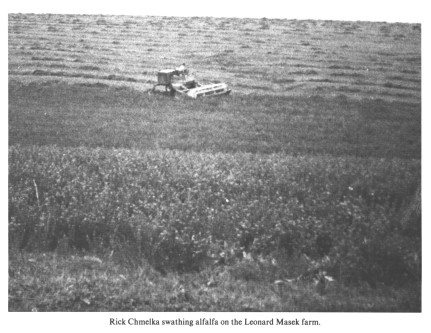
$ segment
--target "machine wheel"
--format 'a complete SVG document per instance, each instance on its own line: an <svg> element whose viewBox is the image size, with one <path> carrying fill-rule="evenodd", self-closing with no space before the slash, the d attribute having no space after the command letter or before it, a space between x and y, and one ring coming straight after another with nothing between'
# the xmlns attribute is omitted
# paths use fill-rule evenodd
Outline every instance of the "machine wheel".
<svg viewBox="0 0 431 333"><path fill-rule="evenodd" d="M156 91L156 89L157 85L154 85L153 87L147 90L148 95L153 95Z"/></svg>
<svg viewBox="0 0 431 333"><path fill-rule="evenodd" d="M170 97L175 97L175 92L176 92L172 85L170 84L165 87L166 91L167 92L168 92Z"/></svg>

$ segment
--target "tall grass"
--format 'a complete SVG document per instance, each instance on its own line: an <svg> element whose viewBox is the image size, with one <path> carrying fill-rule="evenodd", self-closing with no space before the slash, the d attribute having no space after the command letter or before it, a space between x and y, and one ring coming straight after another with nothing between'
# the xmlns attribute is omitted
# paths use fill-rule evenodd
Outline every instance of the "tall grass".
<svg viewBox="0 0 431 333"><path fill-rule="evenodd" d="M345 283L375 283L400 284L420 278L420 241L421 237L420 214L416 213L403 218L418 187L420 176L419 161L323 157L291 157L283 155L224 154L188 153L164 150L142 152L125 150L16 146L9 149L9 235L11 248L31 251L74 250L106 253L113 250L121 252L127 260L138 261L144 259L161 271L197 271L212 265L233 263L245 253L268 262L277 261L277 275L303 255L315 262L322 262L325 269ZM288 272L299 275L302 271Z"/></svg>

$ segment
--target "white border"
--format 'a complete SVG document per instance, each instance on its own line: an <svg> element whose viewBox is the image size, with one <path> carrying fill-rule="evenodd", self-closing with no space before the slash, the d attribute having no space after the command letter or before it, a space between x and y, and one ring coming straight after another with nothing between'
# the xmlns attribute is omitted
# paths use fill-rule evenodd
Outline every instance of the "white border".
<svg viewBox="0 0 431 333"><path fill-rule="evenodd" d="M425 0L411 0L407 1L393 0L362 0L358 1L328 0L265 0L253 1L217 0L163 0L159 1L107 0L103 1L79 0L69 1L47 0L34 1L28 0L17 0L9 2L5 5L8 13L44 13L77 14L133 15L140 16L150 15L159 16L195 16L269 18L306 19L317 19L354 21L358 20L415 23L426 22Z"/></svg>

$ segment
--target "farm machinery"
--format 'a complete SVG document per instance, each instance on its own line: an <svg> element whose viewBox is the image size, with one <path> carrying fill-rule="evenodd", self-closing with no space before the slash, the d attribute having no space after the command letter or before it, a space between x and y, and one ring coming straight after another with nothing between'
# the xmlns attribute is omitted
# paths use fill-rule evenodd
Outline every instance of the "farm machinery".
<svg viewBox="0 0 431 333"><path fill-rule="evenodd" d="M193 76L189 76L189 71L186 69L181 70L175 69L167 69L158 71L157 76L157 82L150 91L150 93L155 93L158 86L164 86L167 93L172 97L176 95L176 93L183 96L195 99L204 97L226 95L230 93L231 91L225 83L219 83L201 84L195 80Z"/></svg>

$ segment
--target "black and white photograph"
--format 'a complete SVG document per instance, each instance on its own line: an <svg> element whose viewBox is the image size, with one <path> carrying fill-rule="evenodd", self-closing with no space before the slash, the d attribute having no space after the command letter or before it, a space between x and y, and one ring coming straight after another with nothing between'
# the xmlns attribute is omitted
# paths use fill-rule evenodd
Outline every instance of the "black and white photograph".
<svg viewBox="0 0 431 333"><path fill-rule="evenodd" d="M102 327L125 325L120 313L137 313L125 319L126 325L150 325L139 317L151 318L151 313L177 313L167 325L193 326L218 325L209 316L187 317L187 313L265 313L273 316L246 317L242 324L263 328L289 325L316 326L322 324L311 316L295 317L295 313L421 313L423 309L422 232L422 21L371 18L344 19L339 16L293 16L287 3L277 15L263 10L252 16L205 11L123 12L86 11L84 6L77 11L7 11L7 94L7 214L8 312L110 312L118 314Z"/></svg>

